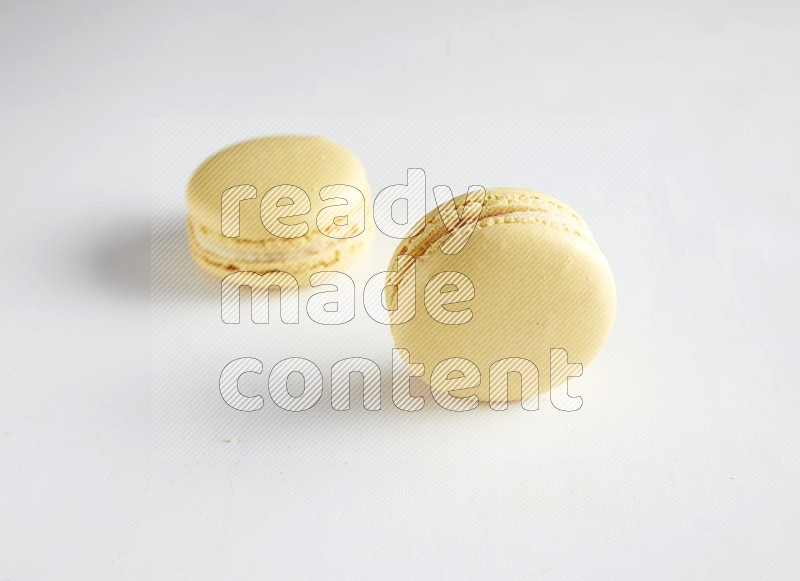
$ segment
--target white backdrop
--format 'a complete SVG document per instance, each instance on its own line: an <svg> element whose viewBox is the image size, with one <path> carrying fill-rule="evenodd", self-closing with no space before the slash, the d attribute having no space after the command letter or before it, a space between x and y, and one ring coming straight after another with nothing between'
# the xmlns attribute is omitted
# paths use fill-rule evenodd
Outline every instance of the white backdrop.
<svg viewBox="0 0 800 581"><path fill-rule="evenodd" d="M697 3L601 2L389 4L140 2L127 8L97 2L3 5L0 23L2 166L7 188L1 228L7 276L1 292L3 376L0 406L0 579L479 578L797 578L800 567L795 545L800 526L797 412L800 399L790 366L797 349L798 227L798 7L785 2L728 3L707 1ZM475 181L519 183L562 197L585 215L613 266L621 292L618 324L606 350L575 385L586 407L571 415L544 408L530 417L490 412L461 415L430 408L404 417L388 407L373 417L312 414L301 422L254 425L177 426L166 449L150 409L151 331L149 289L151 167L158 164L152 119L240 117L224 127L233 140L250 130L293 124L307 132L317 123L361 156L375 189L401 181L407 166L424 167L433 181L459 189ZM200 131L175 169L172 210L180 221L183 185L195 163L224 143ZM549 132L520 133L531 148L530 159L482 122L463 118L502 118L501 127L550 127ZM480 141L459 141L457 155L441 155L439 128L463 135L473 123ZM364 274L383 269L390 249L378 242L367 259ZM190 328L172 330L176 357L193 345ZM385 150L371 146L376 126L398 131ZM386 332L369 347L382 354L392 343ZM414 140L415 119L435 120ZM267 338L256 354L270 367ZM584 157L575 174L557 168ZM487 177L464 175L478 164ZM488 158L476 148L492 143Z"/></svg>

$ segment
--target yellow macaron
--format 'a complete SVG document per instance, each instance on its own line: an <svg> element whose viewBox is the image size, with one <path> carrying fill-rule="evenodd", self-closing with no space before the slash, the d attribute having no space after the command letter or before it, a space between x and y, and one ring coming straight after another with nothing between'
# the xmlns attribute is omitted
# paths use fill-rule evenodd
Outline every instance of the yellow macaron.
<svg viewBox="0 0 800 581"><path fill-rule="evenodd" d="M472 210L474 219L445 225L438 208L428 213L422 233L399 244L389 267L387 299L396 347L408 350L411 362L424 364L424 382L446 384L451 370L466 376L463 359L473 363L478 372L454 385L478 385L451 393L458 398L476 394L481 401L490 401L490 379L508 386L507 401L518 401L523 397L520 380L506 382L504 360L526 360L537 366L539 394L549 390L552 350L565 350L570 363L587 364L598 354L610 334L616 312L616 293L611 268L582 217L559 200L530 190L514 188L486 189L484 200L460 195L454 202L464 217ZM565 379L565 375L556 373L554 387ZM462 249L452 243L461 234ZM462 359L460 367L452 358Z"/></svg>
<svg viewBox="0 0 800 581"><path fill-rule="evenodd" d="M230 146L210 157L196 170L187 187L189 248L196 263L220 278L236 271L248 271L260 274L277 271L289 272L302 284L308 284L308 277L315 272L342 269L354 261L366 247L371 234L371 194L364 169L358 159L345 148L324 137L285 135L253 139Z"/></svg>

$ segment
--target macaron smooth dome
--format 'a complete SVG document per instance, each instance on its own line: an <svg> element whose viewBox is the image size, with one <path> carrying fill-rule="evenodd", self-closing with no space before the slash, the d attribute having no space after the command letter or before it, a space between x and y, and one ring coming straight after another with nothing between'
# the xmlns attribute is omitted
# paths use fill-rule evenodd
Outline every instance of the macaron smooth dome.
<svg viewBox="0 0 800 581"><path fill-rule="evenodd" d="M189 247L195 261L214 275L222 277L236 271L266 272L285 271L295 276L301 284L307 284L309 275L315 272L343 268L357 259L366 247L371 234L371 194L364 169L356 156L343 147L326 138L314 136L282 135L253 139L230 146L211 156L195 172L188 183L186 195L189 213L188 226ZM306 215L281 218L284 224L308 223L309 232L293 239L272 235L261 222L260 203L266 192L280 185L297 186L307 193L312 208ZM320 199L319 192L322 188L338 184L353 186L363 194L363 202L347 211L363 213L364 232L348 238L334 238L319 230L316 218L320 210L337 202ZM221 195L229 188L245 184L256 187L256 198L240 202L238 237L227 237L222 234Z"/></svg>
<svg viewBox="0 0 800 581"><path fill-rule="evenodd" d="M390 263L389 271L396 269L398 255L405 254L415 258L416 312L412 320L391 326L397 348L408 349L411 362L425 364L424 381L429 384L432 370L441 361L454 357L465 358L475 363L481 374L480 387L452 393L456 397L466 397L474 393L483 401L489 401L489 370L493 362L510 357L520 357L533 362L539 370L539 394L550 390L550 348L567 349L569 363L581 363L585 368L601 350L611 331L616 311L616 291L610 266L583 219L569 207L552 197L527 189L497 188L487 190L485 202L475 229L465 247L458 254L448 255L440 251L440 243L448 234L436 208L427 214L423 231L417 236L400 244ZM472 319L461 325L445 325L428 316L424 304L425 285L436 273L454 271L465 274L474 284L475 295L472 300L451 307L458 309L467 307L472 310ZM508 401L519 401L521 397L519 380L508 382ZM396 288L389 286L386 305L396 307ZM406 272L388 276L390 284L410 275ZM455 203L461 208L467 196L459 196Z"/></svg>

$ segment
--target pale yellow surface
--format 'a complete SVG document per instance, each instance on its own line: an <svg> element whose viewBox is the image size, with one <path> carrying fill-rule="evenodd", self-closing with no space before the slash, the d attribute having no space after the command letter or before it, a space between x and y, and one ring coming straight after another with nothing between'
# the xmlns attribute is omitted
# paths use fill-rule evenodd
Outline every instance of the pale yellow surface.
<svg viewBox="0 0 800 581"><path fill-rule="evenodd" d="M435 210L429 214L427 230L408 243L401 244L397 250L416 257L416 314L411 322L392 326L396 347L409 349L412 362L425 364L425 381L429 382L433 367L445 358L458 357L469 359L478 366L482 376L481 387L453 394L462 397L475 392L482 401L488 401L489 368L493 362L509 357L520 357L532 361L540 370L540 394L549 390L550 348L565 348L570 362L584 364L584 370L606 342L613 324L616 307L615 287L609 264L595 243L584 221L571 209L553 198L527 190L507 189L487 190L487 200L475 231L464 249L456 255L444 255L437 246L445 233ZM475 288L475 298L454 308L472 308L473 318L463 325L444 325L432 319L424 308L424 286L433 275L444 271L458 271L469 277ZM509 383L509 401L520 400L518 381ZM391 307L396 295L390 291L387 301Z"/></svg>
<svg viewBox="0 0 800 581"><path fill-rule="evenodd" d="M301 284L308 284L308 275L318 270L342 268L357 258L367 244L372 230L371 194L363 167L356 157L346 149L325 138L309 136L272 136L246 141L224 149L207 160L198 168L188 184L186 196L189 210L188 236L191 253L199 264L216 275L223 276L237 270L250 270L261 273L276 270L283 270L296 276ZM334 238L321 233L317 227L317 215L321 209L340 202L333 200L320 200L319 191L327 185L344 184L355 187L363 193L365 231L351 238ZM287 184L299 187L309 195L312 209L306 215L284 218L285 224L297 224L305 220L309 227L308 233L301 237L286 239L272 234L261 224L260 205L263 195L273 187ZM257 189L257 197L240 203L240 233L238 238L223 237L221 221L221 195L227 188L248 183Z"/></svg>

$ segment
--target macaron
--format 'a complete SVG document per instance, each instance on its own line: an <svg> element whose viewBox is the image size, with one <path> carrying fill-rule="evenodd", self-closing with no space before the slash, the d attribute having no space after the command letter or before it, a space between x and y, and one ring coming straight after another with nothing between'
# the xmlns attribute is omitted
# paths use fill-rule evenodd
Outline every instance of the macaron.
<svg viewBox="0 0 800 581"><path fill-rule="evenodd" d="M411 363L424 363L423 381L435 388L456 369L463 385L475 386L450 392L451 396L483 401L498 400L507 393L507 402L523 399L522 369L538 375L538 394L544 393L568 378L563 369L567 362L588 365L602 349L611 331L616 311L616 291L611 269L585 221L562 201L531 190L515 188L486 189L484 201L465 194L454 199L462 220L446 226L438 207L427 214L421 233L400 243L390 263L386 298L396 348L407 350ZM555 367L551 386L551 357L566 352L566 358ZM459 251L453 253L453 241L460 236L467 241ZM506 371L520 370L519 378L509 380ZM501 388L490 393L490 380ZM536 371L528 365L518 365L525 360L535 365ZM473 221L464 220L471 208ZM413 290L407 279L414 278ZM463 358L475 365L464 364Z"/></svg>
<svg viewBox="0 0 800 581"><path fill-rule="evenodd" d="M277 271L288 272L302 284L308 284L310 275L317 272L343 269L354 262L365 249L371 236L371 195L364 168L355 155L329 139L313 136L282 135L257 138L232 145L211 156L195 171L188 184L186 195L188 207L188 239L191 255L198 264L219 278L237 271L247 271L261 274Z"/></svg>

